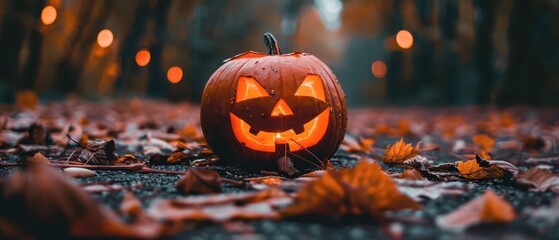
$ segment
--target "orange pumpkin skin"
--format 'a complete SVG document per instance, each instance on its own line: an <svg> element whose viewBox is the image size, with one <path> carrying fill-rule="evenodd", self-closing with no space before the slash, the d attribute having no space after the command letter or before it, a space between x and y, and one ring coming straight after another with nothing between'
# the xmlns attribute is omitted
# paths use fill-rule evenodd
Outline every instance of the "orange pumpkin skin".
<svg viewBox="0 0 559 240"><path fill-rule="evenodd" d="M201 105L201 123L203 132L208 144L221 159L244 168L274 168L276 161L285 155L285 149L296 155L289 154L296 167L308 166L299 156L318 165L322 164L307 151L311 151L319 160L328 159L336 152L342 141L346 130L347 114L345 96L335 75L322 61L312 55L298 52L287 54L270 55L256 52L248 52L228 59L209 79L204 90Z"/></svg>

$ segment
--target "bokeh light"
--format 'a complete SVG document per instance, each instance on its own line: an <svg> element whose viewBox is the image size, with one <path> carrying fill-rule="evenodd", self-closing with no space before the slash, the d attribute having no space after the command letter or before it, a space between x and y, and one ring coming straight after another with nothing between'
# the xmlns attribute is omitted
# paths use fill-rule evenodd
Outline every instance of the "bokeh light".
<svg viewBox="0 0 559 240"><path fill-rule="evenodd" d="M104 48L108 47L112 44L114 37L112 32L108 29L104 29L100 31L97 37L97 43L98 43L100 47Z"/></svg>
<svg viewBox="0 0 559 240"><path fill-rule="evenodd" d="M387 72L387 68L386 64L382 61L378 60L380 61L374 61L372 64L372 72L375 77L379 78L383 78L386 76Z"/></svg>
<svg viewBox="0 0 559 240"><path fill-rule="evenodd" d="M401 30L397 33L396 38L397 45L404 49L408 49L408 48L412 47L414 39L413 40L413 36L409 31L405 30Z"/></svg>
<svg viewBox="0 0 559 240"><path fill-rule="evenodd" d="M138 51L135 57L135 62L136 60L137 65L142 67L148 65L150 61L150 53L147 49L143 49L139 51Z"/></svg>
<svg viewBox="0 0 559 240"><path fill-rule="evenodd" d="M41 15L41 20L44 25L48 25L53 24L57 17L57 10L52 6L47 6L42 10Z"/></svg>
<svg viewBox="0 0 559 240"><path fill-rule="evenodd" d="M167 72L167 77L169 81L170 82L174 84L180 82L183 76L183 72L181 68L177 66L173 66L169 68Z"/></svg>

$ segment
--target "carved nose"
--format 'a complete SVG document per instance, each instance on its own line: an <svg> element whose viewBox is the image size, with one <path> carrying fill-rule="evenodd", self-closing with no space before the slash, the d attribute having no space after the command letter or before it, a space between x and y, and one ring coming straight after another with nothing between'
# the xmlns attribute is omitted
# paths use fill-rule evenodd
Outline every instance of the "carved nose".
<svg viewBox="0 0 559 240"><path fill-rule="evenodd" d="M293 112L286 102L282 99L280 99L274 107L271 113L272 118L273 117L280 116L284 116L293 115Z"/></svg>

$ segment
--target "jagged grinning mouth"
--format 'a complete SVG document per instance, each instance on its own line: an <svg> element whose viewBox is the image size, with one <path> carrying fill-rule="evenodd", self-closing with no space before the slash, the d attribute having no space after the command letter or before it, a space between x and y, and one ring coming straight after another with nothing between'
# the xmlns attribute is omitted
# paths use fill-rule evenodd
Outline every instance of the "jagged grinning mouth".
<svg viewBox="0 0 559 240"><path fill-rule="evenodd" d="M304 124L304 131L297 135L293 129L282 132L272 132L260 131L256 134L250 133L251 126L246 122L232 113L230 113L231 125L236 138L244 146L253 150L265 152L276 152L276 139L281 138L287 140L294 139L297 143L291 141L287 141L289 145L290 151L297 151L302 149L301 145L307 148L316 145L323 137L327 130L330 115L329 108L327 108L316 117Z"/></svg>

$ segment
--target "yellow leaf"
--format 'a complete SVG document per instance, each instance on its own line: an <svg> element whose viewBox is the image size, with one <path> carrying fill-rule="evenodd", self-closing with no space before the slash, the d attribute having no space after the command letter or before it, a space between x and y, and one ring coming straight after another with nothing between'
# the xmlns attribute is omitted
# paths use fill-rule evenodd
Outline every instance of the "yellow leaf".
<svg viewBox="0 0 559 240"><path fill-rule="evenodd" d="M417 148L412 147L411 144L406 144L401 137L400 141L391 146L390 145L386 148L385 152L385 156L380 159L385 163L393 164L396 163L402 163L406 160L418 155L419 152Z"/></svg>
<svg viewBox="0 0 559 240"><path fill-rule="evenodd" d="M483 151L490 151L493 146L495 142L495 140L491 137L485 134L478 134L472 137L472 141L480 146Z"/></svg>

